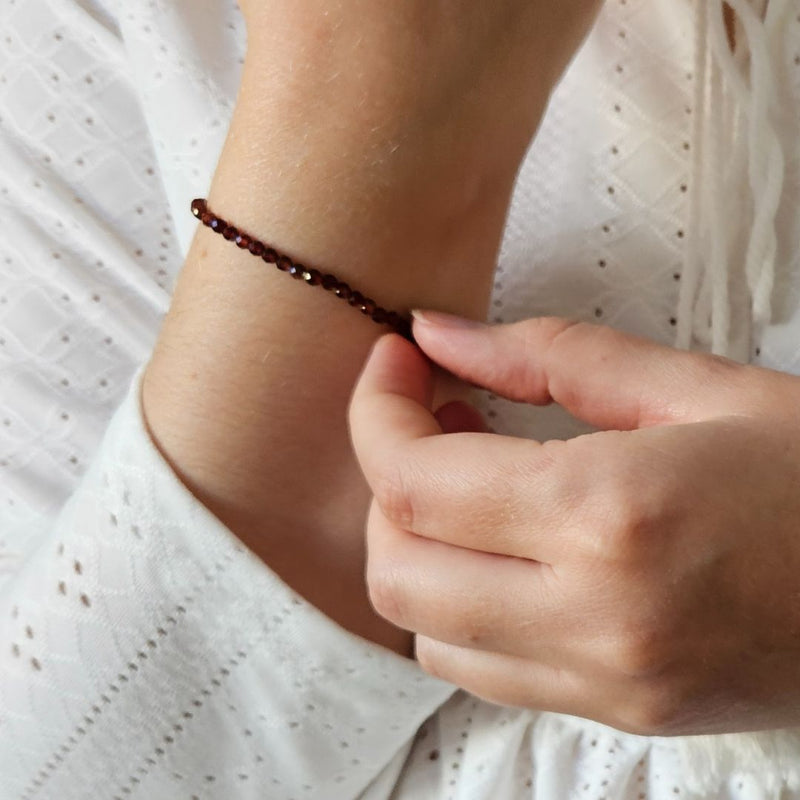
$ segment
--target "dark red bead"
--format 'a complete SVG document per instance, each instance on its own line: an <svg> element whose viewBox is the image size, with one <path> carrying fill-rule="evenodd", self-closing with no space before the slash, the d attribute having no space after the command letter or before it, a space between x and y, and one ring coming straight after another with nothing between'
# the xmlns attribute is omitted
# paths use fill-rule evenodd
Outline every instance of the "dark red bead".
<svg viewBox="0 0 800 800"><path fill-rule="evenodd" d="M322 281L322 275L318 270L314 269L309 269L302 275L307 284L314 286L320 285Z"/></svg>
<svg viewBox="0 0 800 800"><path fill-rule="evenodd" d="M297 280L302 280L313 286L321 285L325 290L331 291L377 323L386 324L410 341L414 342L410 320L393 311L389 311L377 305L375 301L352 289L346 282L340 281L332 274L323 274L315 269L310 269L301 264L295 264L289 256L281 255L273 248L245 234L239 232L237 228L210 212L205 199L197 198L191 202L191 213L213 231L222 235L226 240L233 241L239 248L248 250L252 254L263 259L267 263L276 264L278 269L289 273Z"/></svg>
<svg viewBox="0 0 800 800"><path fill-rule="evenodd" d="M395 328L396 332L414 344L415 341L411 324L409 320L401 317L400 322Z"/></svg>
<svg viewBox="0 0 800 800"><path fill-rule="evenodd" d="M372 316L377 308L377 304L371 299L365 298L362 303L360 307L360 311L364 314L368 316Z"/></svg>
<svg viewBox="0 0 800 800"><path fill-rule="evenodd" d="M395 311L390 311L387 315L386 323L394 328L398 328L402 323L402 318Z"/></svg>
<svg viewBox="0 0 800 800"><path fill-rule="evenodd" d="M351 306L358 307L362 306L364 302L365 298L361 293L357 291L353 291L348 301Z"/></svg>

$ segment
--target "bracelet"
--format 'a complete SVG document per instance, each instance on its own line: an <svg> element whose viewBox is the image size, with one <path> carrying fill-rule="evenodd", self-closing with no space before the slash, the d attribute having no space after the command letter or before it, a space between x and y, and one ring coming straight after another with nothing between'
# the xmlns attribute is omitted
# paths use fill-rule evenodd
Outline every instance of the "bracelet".
<svg viewBox="0 0 800 800"><path fill-rule="evenodd" d="M238 229L209 210L205 199L194 199L191 205L192 214L207 227L268 264L273 264L280 271L289 273L294 279L301 280L311 286L319 286L345 301L378 324L386 324L409 341L414 342L410 320L393 311L389 311L377 305L375 301L366 297L332 274L324 274L317 270L295 262L287 255L282 253Z"/></svg>

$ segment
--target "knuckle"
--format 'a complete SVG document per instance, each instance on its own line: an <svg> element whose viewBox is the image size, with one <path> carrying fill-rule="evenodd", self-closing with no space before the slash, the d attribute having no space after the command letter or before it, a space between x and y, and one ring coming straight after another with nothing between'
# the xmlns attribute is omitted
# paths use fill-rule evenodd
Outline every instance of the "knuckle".
<svg viewBox="0 0 800 800"><path fill-rule="evenodd" d="M417 637L415 641L415 656L420 666L425 672L434 677L441 678L446 678L441 658L439 656L441 649L434 640L424 637Z"/></svg>
<svg viewBox="0 0 800 800"><path fill-rule="evenodd" d="M630 694L631 702L623 709L614 725L630 733L643 736L670 736L680 731L680 721L683 715L684 703L682 693L672 685L659 682L651 682L639 687Z"/></svg>
<svg viewBox="0 0 800 800"><path fill-rule="evenodd" d="M658 560L668 539L666 534L676 511L665 512L670 506L669 501L671 482L662 476L654 476L651 481L638 465L632 465L629 469L638 471L638 480L632 476L625 476L622 467L618 472L618 477L608 482L599 496L603 505L595 510L595 517L588 522L592 527L597 555L605 561L620 567L639 570Z"/></svg>
<svg viewBox="0 0 800 800"><path fill-rule="evenodd" d="M408 599L404 580L397 565L377 564L370 558L367 570L367 584L369 600L375 610L380 616L398 626L403 627L409 615Z"/></svg>
<svg viewBox="0 0 800 800"><path fill-rule="evenodd" d="M561 371L552 367L557 364L574 358L575 346L579 347L588 334L603 330L584 322L572 319L545 318L541 324L553 326L553 331L550 343L543 356L543 361L546 373L550 376L549 395L558 396L560 404L575 406L580 402L580 398L568 380L561 380Z"/></svg>
<svg viewBox="0 0 800 800"><path fill-rule="evenodd" d="M412 530L414 522L414 495L406 472L400 464L393 462L382 470L373 481L372 489L374 497L385 517L391 522L405 530Z"/></svg>
<svg viewBox="0 0 800 800"><path fill-rule="evenodd" d="M619 511L620 517L619 521L612 529L610 535L610 554L614 561L623 564L638 564L647 551L651 539L650 535L653 525L647 514L632 503Z"/></svg>
<svg viewBox="0 0 800 800"><path fill-rule="evenodd" d="M613 642L612 666L619 674L629 679L655 681L664 675L674 659L674 639L669 621L663 614L655 613L648 614L644 611L631 616L620 624Z"/></svg>
<svg viewBox="0 0 800 800"><path fill-rule="evenodd" d="M488 649L495 640L495 627L488 614L480 608L459 609L450 619L450 630L454 641L474 649Z"/></svg>
<svg viewBox="0 0 800 800"><path fill-rule="evenodd" d="M659 674L665 666L663 647L658 637L648 632L638 632L634 635L627 634L618 641L613 659L614 667L616 671L630 678L650 678Z"/></svg>
<svg viewBox="0 0 800 800"><path fill-rule="evenodd" d="M615 499L610 499L609 508L602 526L596 535L601 557L606 561L614 564L625 565L637 564L647 550L653 525L652 512L644 508L643 504L626 493Z"/></svg>

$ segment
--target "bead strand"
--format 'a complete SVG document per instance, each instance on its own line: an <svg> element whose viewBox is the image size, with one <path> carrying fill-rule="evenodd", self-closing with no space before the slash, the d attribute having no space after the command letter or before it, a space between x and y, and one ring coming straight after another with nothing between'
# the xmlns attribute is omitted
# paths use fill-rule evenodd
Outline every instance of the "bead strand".
<svg viewBox="0 0 800 800"><path fill-rule="evenodd" d="M192 214L204 225L227 240L268 264L274 265L278 270L287 273L297 280L301 280L310 286L320 286L346 302L377 323L387 325L408 340L413 342L410 320L394 311L390 311L381 307L373 300L353 289L346 283L330 273L323 274L318 270L293 261L288 255L280 253L273 248L238 229L209 210L205 198L192 200L191 208Z"/></svg>

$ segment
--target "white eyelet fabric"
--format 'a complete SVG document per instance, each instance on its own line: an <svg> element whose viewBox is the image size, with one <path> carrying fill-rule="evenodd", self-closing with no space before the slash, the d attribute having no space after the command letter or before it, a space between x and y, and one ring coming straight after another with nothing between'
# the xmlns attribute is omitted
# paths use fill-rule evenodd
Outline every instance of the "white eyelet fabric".
<svg viewBox="0 0 800 800"><path fill-rule="evenodd" d="M287 587L184 488L149 439L140 408L140 380L196 222L188 212L190 200L206 193L231 115L244 49L244 27L235 4L221 0L0 0L0 704L0 797L4 800L239 800L676 800L800 800L800 736L793 731L675 739L641 738L575 718L490 705L424 674L415 664L345 632ZM548 313L589 319L672 343L685 252L692 170L694 15L691 0L609 0L595 29L562 82L520 173L498 267L489 317L499 323ZM800 375L800 149L788 152L772 322L754 343L751 360ZM486 394L483 408L497 430L540 438L573 436L583 428L557 409L525 409ZM783 80L800 106L800 2L794 0Z"/></svg>

